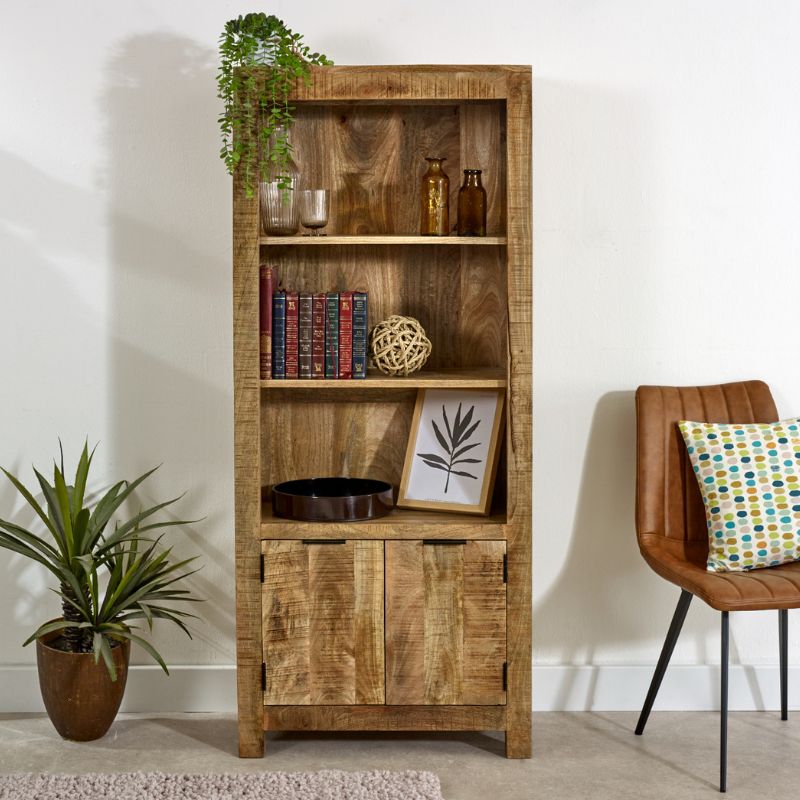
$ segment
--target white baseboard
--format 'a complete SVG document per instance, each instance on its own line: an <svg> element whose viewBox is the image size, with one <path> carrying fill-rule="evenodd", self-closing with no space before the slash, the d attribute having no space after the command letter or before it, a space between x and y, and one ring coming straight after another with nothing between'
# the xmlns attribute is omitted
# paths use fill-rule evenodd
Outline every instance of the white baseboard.
<svg viewBox="0 0 800 800"><path fill-rule="evenodd" d="M539 666L533 668L533 707L535 711L639 711L644 701L654 669L653 665L619 666ZM654 711L709 711L719 709L720 666L696 665L675 665L668 668L654 706ZM778 666L753 666L731 665L729 671L729 709L739 711L772 710L780 707L779 672ZM788 675L790 708L800 708L800 666L790 666Z"/></svg>
<svg viewBox="0 0 800 800"><path fill-rule="evenodd" d="M635 666L535 666L533 672L533 705L535 711L637 711L641 708L653 671L653 665ZM169 678L156 666L133 666L130 671L122 711L151 713L156 712L236 712L235 668L231 666L173 666ZM701 665L675 666L668 668L654 710L687 711L716 710L719 706L719 667ZM773 710L779 707L779 674L777 666L751 666L732 665L730 669L729 704L731 710ZM36 666L0 666L0 712L39 712L44 710L39 691ZM791 709L800 709L800 665L789 668L789 696Z"/></svg>
<svg viewBox="0 0 800 800"><path fill-rule="evenodd" d="M236 712L236 674L234 666L170 666L170 676L165 675L159 666L141 665L130 668L121 711L138 712ZM0 666L0 712L42 712L44 708L39 689L36 665L21 666Z"/></svg>

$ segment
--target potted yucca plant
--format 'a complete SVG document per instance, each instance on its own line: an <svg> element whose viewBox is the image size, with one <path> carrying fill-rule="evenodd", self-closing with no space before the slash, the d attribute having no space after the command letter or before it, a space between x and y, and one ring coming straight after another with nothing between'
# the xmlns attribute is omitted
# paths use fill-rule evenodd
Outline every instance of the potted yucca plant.
<svg viewBox="0 0 800 800"><path fill-rule="evenodd" d="M24 644L36 641L40 687L47 712L57 731L66 739L85 741L99 738L107 732L118 711L125 688L131 642L136 642L169 674L164 660L150 643L138 635L135 623L144 622L151 629L155 619L168 620L192 638L184 620L192 614L174 607L173 603L197 600L180 583L194 571L186 568L194 559L172 560L170 549L159 545L165 527L189 524L182 520L155 520L153 516L176 501L178 497L145 509L126 519L111 521L131 494L156 470L151 470L133 481L120 480L93 502L89 501L88 478L94 452L84 446L71 484L66 477L62 450L60 464L54 464L52 484L34 467L43 503L10 472L2 470L37 516L38 526L31 530L0 518L0 547L25 556L45 567L55 578L63 616L42 624Z"/></svg>

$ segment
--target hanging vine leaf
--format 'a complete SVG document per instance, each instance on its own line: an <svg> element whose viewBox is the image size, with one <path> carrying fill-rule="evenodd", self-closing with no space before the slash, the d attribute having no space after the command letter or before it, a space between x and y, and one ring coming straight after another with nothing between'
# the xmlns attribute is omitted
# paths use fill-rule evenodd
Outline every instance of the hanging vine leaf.
<svg viewBox="0 0 800 800"><path fill-rule="evenodd" d="M303 41L302 35L294 32L275 16L259 12L240 16L227 22L219 39L220 68L217 76L218 96L223 102L223 112L218 120L222 136L220 155L230 174L240 169L247 197L252 197L255 185L261 180L276 180L282 189L288 189L287 167L291 153L288 131L294 119L294 110L288 99L296 78L310 84L310 66L333 64L325 55L312 51ZM268 67L257 79L254 74L240 72L242 67Z"/></svg>
<svg viewBox="0 0 800 800"><path fill-rule="evenodd" d="M442 407L442 417L447 436L443 434L436 421L432 419L431 423L435 436L448 458L432 453L416 453L427 466L447 473L444 494L448 492L451 475L469 478L477 480L477 476L462 470L455 470L454 467L461 464L476 464L481 463L483 459L471 458L461 458L465 453L481 444L480 442L466 444L480 425L481 419L472 424L475 408L474 404L462 418L462 405L460 402L451 427L444 403Z"/></svg>

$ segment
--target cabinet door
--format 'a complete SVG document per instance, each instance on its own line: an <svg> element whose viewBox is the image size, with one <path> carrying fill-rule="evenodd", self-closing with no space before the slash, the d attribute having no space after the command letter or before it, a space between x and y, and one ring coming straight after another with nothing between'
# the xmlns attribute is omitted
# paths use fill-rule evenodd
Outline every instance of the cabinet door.
<svg viewBox="0 0 800 800"><path fill-rule="evenodd" d="M506 545L504 541L470 541L465 544L440 544L418 541L386 541L386 702L393 705L436 704L492 705L505 703L504 666L506 659L506 588L503 565Z"/></svg>
<svg viewBox="0 0 800 800"><path fill-rule="evenodd" d="M383 542L354 540L341 543L308 543L298 540L271 540L262 542L264 558L264 577L262 603L264 660L266 667L266 687L264 702L268 705L301 705L384 704L384 646L383 619L384 603Z"/></svg>

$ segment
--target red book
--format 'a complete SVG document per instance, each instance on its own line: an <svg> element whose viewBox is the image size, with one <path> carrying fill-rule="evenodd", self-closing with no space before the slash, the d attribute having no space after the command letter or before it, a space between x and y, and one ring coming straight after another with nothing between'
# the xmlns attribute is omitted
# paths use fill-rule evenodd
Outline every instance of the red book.
<svg viewBox="0 0 800 800"><path fill-rule="evenodd" d="M312 370L311 375L312 379L325 379L325 336L326 314L326 293L314 293L312 303Z"/></svg>
<svg viewBox="0 0 800 800"><path fill-rule="evenodd" d="M299 373L299 296L297 292L286 292L286 340L285 345L286 357L286 379L298 379Z"/></svg>
<svg viewBox="0 0 800 800"><path fill-rule="evenodd" d="M272 319L273 291L278 285L276 267L260 264L260 376L262 380L272 378Z"/></svg>
<svg viewBox="0 0 800 800"><path fill-rule="evenodd" d="M352 379L353 328L353 294L350 290L346 292L340 292L339 323L339 379Z"/></svg>

